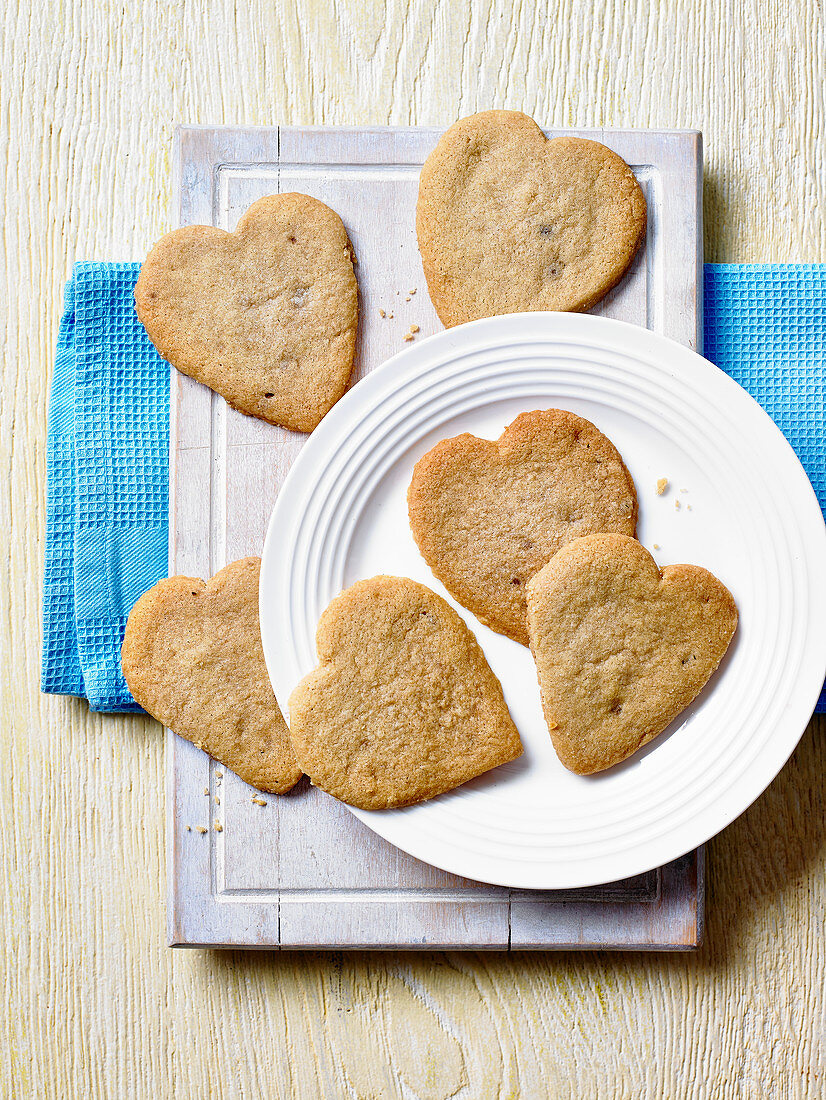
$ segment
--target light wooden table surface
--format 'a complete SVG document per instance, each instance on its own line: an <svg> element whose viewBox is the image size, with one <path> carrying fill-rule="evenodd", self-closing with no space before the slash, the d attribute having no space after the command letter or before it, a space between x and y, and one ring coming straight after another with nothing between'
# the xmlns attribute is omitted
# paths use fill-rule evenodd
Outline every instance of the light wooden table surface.
<svg viewBox="0 0 826 1100"><path fill-rule="evenodd" d="M5 218L3 236L2 518L10 583L0 585L2 644L2 905L4 964L0 1093L16 1097L542 1098L813 1097L826 1094L824 975L824 724L813 723L792 760L766 794L710 846L707 945L692 957L597 955L316 955L174 952L164 947L163 758L161 729L149 720L90 715L84 703L39 695L40 571L43 550L46 408L62 285L74 258L134 259L169 227L171 138L174 124L443 124L490 106L526 109L544 125L698 127L706 134L706 258L721 261L826 259L823 3L654 1L324 0L148 2L22 2L6 5L0 83Z"/></svg>

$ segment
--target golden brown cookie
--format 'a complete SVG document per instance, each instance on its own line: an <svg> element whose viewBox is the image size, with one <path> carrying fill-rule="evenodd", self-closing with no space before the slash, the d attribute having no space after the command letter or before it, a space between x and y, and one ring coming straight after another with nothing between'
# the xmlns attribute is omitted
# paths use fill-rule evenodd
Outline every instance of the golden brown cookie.
<svg viewBox="0 0 826 1100"><path fill-rule="evenodd" d="M310 432L344 392L353 366L358 311L352 249L340 217L325 204L306 195L291 193L268 196L257 201L243 215L234 234L208 226L187 226L165 235L147 256L135 288L137 312L158 352L180 371L213 388L238 410L290 429Z"/></svg>
<svg viewBox="0 0 826 1100"><path fill-rule="evenodd" d="M320 619L317 635L319 666L299 683L290 697L290 736L299 764L317 786L345 802L368 810L403 806L434 797L521 755L522 747L499 685L472 633L447 602L422 585L405 578L380 576L355 583L332 602Z"/></svg>
<svg viewBox="0 0 826 1100"><path fill-rule="evenodd" d="M548 140L534 121L518 111L488 111L460 120L443 135L422 168L416 218L417 235L430 297L443 324L448 327L483 317L532 310L583 311L589 309L620 281L645 236L646 200L630 168L617 154L598 142L568 136Z"/></svg>
<svg viewBox="0 0 826 1100"><path fill-rule="evenodd" d="M721 582L705 569L691 565L672 565L660 571L648 551L634 539L620 535L590 535L567 544L528 584L528 624L545 714L553 744L564 766L579 774L590 774L616 765L658 735L697 696L723 658L736 629L738 614L734 599Z"/></svg>
<svg viewBox="0 0 826 1100"><path fill-rule="evenodd" d="M452 595L491 628L526 645L526 583L566 542L586 534L603 531L634 535L637 515L637 500L633 482L616 448L592 423L568 411L549 409L522 413L493 443L466 433L440 442L418 461L407 493L412 533L426 562Z"/></svg>
<svg viewBox="0 0 826 1100"><path fill-rule="evenodd" d="M272 793L285 793L297 783L302 774L291 749L288 732L272 690L265 665L259 630L258 598L260 558L246 558L230 564L205 584L202 580L180 576L162 580L139 599L129 615L122 650L122 668L129 688L140 705L158 720L211 755L253 786Z"/></svg>

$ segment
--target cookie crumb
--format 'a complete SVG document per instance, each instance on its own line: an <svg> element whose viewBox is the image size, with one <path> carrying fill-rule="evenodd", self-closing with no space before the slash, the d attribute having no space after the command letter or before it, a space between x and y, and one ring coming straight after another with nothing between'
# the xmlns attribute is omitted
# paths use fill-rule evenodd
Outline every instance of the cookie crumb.
<svg viewBox="0 0 826 1100"><path fill-rule="evenodd" d="M379 309L379 314L381 318L386 318L387 315L385 310L382 308Z"/></svg>
<svg viewBox="0 0 826 1100"><path fill-rule="evenodd" d="M190 832L192 831L191 826L187 825L186 828L187 831Z"/></svg>
<svg viewBox="0 0 826 1100"><path fill-rule="evenodd" d="M223 832L223 826L219 821L215 821L213 826L216 832Z"/></svg>
<svg viewBox="0 0 826 1100"><path fill-rule="evenodd" d="M413 289L409 290L409 292L408 292L410 296L414 296L417 292L417 288L414 287Z"/></svg>
<svg viewBox="0 0 826 1100"><path fill-rule="evenodd" d="M218 780L222 779L224 773L220 771L216 771L215 775Z"/></svg>
<svg viewBox="0 0 826 1100"><path fill-rule="evenodd" d="M387 315L389 320L394 318L394 314L392 313L390 313Z"/></svg>
<svg viewBox="0 0 826 1100"><path fill-rule="evenodd" d="M548 728L549 730L553 730L559 728L557 723L553 722L549 722L548 724L547 722Z"/></svg>
<svg viewBox="0 0 826 1100"><path fill-rule="evenodd" d="M206 834L208 830L204 827L203 826L199 826L198 825L197 830L201 835Z"/></svg>
<svg viewBox="0 0 826 1100"><path fill-rule="evenodd" d="M417 333L420 331L420 327L416 324L412 324L410 327L410 332L413 333Z"/></svg>
<svg viewBox="0 0 826 1100"><path fill-rule="evenodd" d="M407 302L411 301L411 297L409 296L405 298L406 303Z"/></svg>
<svg viewBox="0 0 826 1100"><path fill-rule="evenodd" d="M692 510L692 506L691 504L687 504L687 510L690 511Z"/></svg>
<svg viewBox="0 0 826 1100"><path fill-rule="evenodd" d="M216 795L215 798L215 803L219 805L220 805L220 799L218 795Z"/></svg>
<svg viewBox="0 0 826 1100"><path fill-rule="evenodd" d="M681 508L681 503L679 499L675 499L675 509L678 510Z"/></svg>
<svg viewBox="0 0 826 1100"><path fill-rule="evenodd" d="M657 480L656 489L657 495L663 495L668 485L668 480L666 477L662 477Z"/></svg>
<svg viewBox="0 0 826 1100"><path fill-rule="evenodd" d="M658 550L661 548L659 544L654 543L653 545L653 549Z"/></svg>
<svg viewBox="0 0 826 1100"><path fill-rule="evenodd" d="M204 794L205 796L209 796L209 789L210 788L206 787L204 789Z"/></svg>
<svg viewBox="0 0 826 1100"><path fill-rule="evenodd" d="M260 798L253 796L251 802L257 805L262 806L266 806L267 802Z"/></svg>
<svg viewBox="0 0 826 1100"><path fill-rule="evenodd" d="M414 336L412 333L408 333L404 335L403 340L406 342L411 342L414 340Z"/></svg>
<svg viewBox="0 0 826 1100"><path fill-rule="evenodd" d="M689 491L685 488L681 488L679 492L684 494L688 492Z"/></svg>

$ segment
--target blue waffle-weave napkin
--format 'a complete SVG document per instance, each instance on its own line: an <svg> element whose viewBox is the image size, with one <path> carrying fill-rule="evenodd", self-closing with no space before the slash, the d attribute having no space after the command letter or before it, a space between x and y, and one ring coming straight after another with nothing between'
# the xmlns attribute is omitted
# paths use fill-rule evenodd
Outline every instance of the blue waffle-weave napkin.
<svg viewBox="0 0 826 1100"><path fill-rule="evenodd" d="M42 687L45 692L86 696L93 711L140 711L124 682L120 664L120 650L127 614L141 593L168 574L169 367L156 352L135 314L133 290L141 265L133 263L77 263L66 289L51 392L48 450L47 530L44 577Z"/></svg>
<svg viewBox="0 0 826 1100"><path fill-rule="evenodd" d="M124 684L120 668L120 648L126 615L139 595L167 573L168 367L157 356L135 315L132 294L139 264L78 264L66 289L66 305L59 338L51 396L48 466L48 513L44 605L43 691L86 696L94 710L139 710ZM705 265L705 354L749 391L773 417L799 455L826 512L826 265ZM826 711L826 689L817 710Z"/></svg>
<svg viewBox="0 0 826 1100"><path fill-rule="evenodd" d="M767 411L792 445L807 473L822 509L826 515L826 264L706 264L704 279L704 355L743 386ZM816 707L816 713L826 713L826 684Z"/></svg>

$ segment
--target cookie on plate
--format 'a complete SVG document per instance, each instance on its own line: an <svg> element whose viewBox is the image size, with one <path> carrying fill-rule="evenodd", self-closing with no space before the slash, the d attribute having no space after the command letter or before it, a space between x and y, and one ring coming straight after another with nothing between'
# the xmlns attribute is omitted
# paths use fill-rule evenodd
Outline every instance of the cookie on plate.
<svg viewBox="0 0 826 1100"><path fill-rule="evenodd" d="M621 280L645 236L647 202L630 168L617 154L596 141L572 137L546 138L532 118L514 111L488 111L462 119L445 132L422 168L416 216L417 235L431 301L446 327L484 317L533 310L584 311L593 306Z"/></svg>
<svg viewBox="0 0 826 1100"><path fill-rule="evenodd" d="M591 774L618 764L659 734L698 695L721 661L737 628L738 614L735 601L725 586L708 571L695 565L673 565L661 570L646 549L637 540L621 535L592 535L568 543L528 584L528 627L540 685L543 707L553 744L562 763L577 774Z"/></svg>
<svg viewBox="0 0 826 1100"><path fill-rule="evenodd" d="M637 499L632 479L614 445L592 423L568 411L549 409L522 413L493 443L466 433L440 442L417 462L407 494L412 533L426 562L452 595L491 628L527 646L526 583L568 540L599 531L634 535L637 516Z"/></svg>
<svg viewBox="0 0 826 1100"><path fill-rule="evenodd" d="M243 215L234 234L209 226L191 225L165 235L149 253L134 290L138 315L160 355L182 372L211 387L242 412L294 430L311 431L344 392L353 366L358 311L352 249L340 216L319 200L297 193L272 195L256 201Z"/></svg>
<svg viewBox="0 0 826 1100"><path fill-rule="evenodd" d="M129 615L122 650L122 667L128 686L138 703L159 721L198 746L253 786L271 793L285 793L297 783L302 773L295 761L286 726L274 696L266 670L260 636L258 606L260 558L246 558L230 564L208 582L178 575L161 581L139 599Z"/></svg>
<svg viewBox="0 0 826 1100"><path fill-rule="evenodd" d="M298 684L290 698L290 734L297 761L315 785L351 805L367 809L400 807L434 797L521 755L522 747L499 684L474 637L457 613L441 598L422 585L405 578L381 576L355 583L332 602L320 619L317 635L318 667Z"/></svg>

